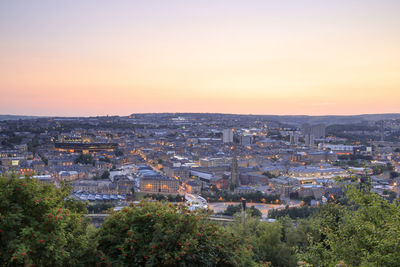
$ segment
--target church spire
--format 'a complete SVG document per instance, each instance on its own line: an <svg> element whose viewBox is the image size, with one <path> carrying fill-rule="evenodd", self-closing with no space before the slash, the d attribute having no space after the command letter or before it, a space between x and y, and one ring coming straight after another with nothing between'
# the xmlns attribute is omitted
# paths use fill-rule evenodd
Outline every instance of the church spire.
<svg viewBox="0 0 400 267"><path fill-rule="evenodd" d="M232 163L231 167L231 171L230 188L232 189L238 186L240 186L239 174L238 169L237 152L236 145L234 145L232 146L233 152Z"/></svg>

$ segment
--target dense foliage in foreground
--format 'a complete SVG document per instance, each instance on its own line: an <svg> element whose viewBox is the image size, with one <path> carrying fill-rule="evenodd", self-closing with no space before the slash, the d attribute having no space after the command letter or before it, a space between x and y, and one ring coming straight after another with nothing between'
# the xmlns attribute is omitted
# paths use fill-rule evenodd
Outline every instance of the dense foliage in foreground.
<svg viewBox="0 0 400 267"><path fill-rule="evenodd" d="M85 210L79 204L71 201L65 201L68 195L68 191L63 189L56 189L50 185L42 185L32 179L18 179L12 178L0 178L0 265L4 266L11 265L42 266L83 265L87 264L87 256L84 248L88 246L88 223L82 218L81 213Z"/></svg>
<svg viewBox="0 0 400 267"><path fill-rule="evenodd" d="M256 217L238 215L236 222L223 226L208 220L207 214L200 212L191 212L182 204L174 205L167 202L148 202L144 201L111 214L99 229L94 229L85 219L86 207L80 203L68 199L69 192L67 187L56 188L51 185L44 185L31 178L18 179L14 177L1 177L0 182L0 266L162 266L298 266L300 261L311 266L335 266L339 264L349 266L396 266L400 260L400 209L396 203L390 203L368 190L351 187L346 190L346 204L330 203L323 206L307 219L299 219L294 223L288 216L279 218L275 223L262 222Z"/></svg>
<svg viewBox="0 0 400 267"><path fill-rule="evenodd" d="M44 185L33 179L28 178L2 177L0 183L0 266L24 265L47 266L155 266L163 265L172 266L187 266L253 266L252 250L233 233L229 233L222 227L207 219L208 215L200 212L190 212L184 204L175 205L159 202L142 202L112 214L106 219L102 227L98 230L90 228L83 215L85 210L79 204L67 198L69 193L66 187L58 189L51 185Z"/></svg>
<svg viewBox="0 0 400 267"><path fill-rule="evenodd" d="M320 214L314 218L314 224L316 227L316 238L310 238L310 244L301 256L306 262L314 264L316 266L331 266L336 264L342 262L348 266L398 266L400 259L400 208L397 203L391 203L379 196L367 190L351 187L346 190L349 204L346 206L336 204L329 204L322 209Z"/></svg>
<svg viewBox="0 0 400 267"><path fill-rule="evenodd" d="M200 266L252 266L251 248L246 246L246 242L239 242L239 238L234 234L229 234L222 228L214 224L202 214L197 212L190 212L185 205L177 205L147 202L142 202L113 214L107 218L100 230L96 235L98 254L102 261L108 262L112 265L119 264L126 266L136 266L145 265L156 266L165 265L174 266L178 265L185 266L191 265Z"/></svg>

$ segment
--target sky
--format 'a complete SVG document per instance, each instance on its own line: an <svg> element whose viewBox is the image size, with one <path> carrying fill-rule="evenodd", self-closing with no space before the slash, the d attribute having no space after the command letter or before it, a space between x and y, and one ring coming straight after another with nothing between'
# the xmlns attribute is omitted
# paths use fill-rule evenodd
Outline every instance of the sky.
<svg viewBox="0 0 400 267"><path fill-rule="evenodd" d="M307 115L338 115L376 113L400 113L400 0L245 0L204 0L200 1L176 0L116 1L102 0L34 0L0 0L0 114L59 116L126 115L133 113L162 112L210 112L248 114Z"/></svg>

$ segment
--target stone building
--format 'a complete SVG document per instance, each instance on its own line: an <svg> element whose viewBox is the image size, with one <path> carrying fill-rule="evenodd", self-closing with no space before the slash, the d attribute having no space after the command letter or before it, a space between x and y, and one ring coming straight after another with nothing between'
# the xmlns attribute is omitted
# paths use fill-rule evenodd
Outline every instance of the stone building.
<svg viewBox="0 0 400 267"><path fill-rule="evenodd" d="M158 175L160 176L154 176L144 177L140 179L140 189L142 192L157 193L166 193L177 194L178 192L179 186L179 182L177 179L169 178L164 176Z"/></svg>

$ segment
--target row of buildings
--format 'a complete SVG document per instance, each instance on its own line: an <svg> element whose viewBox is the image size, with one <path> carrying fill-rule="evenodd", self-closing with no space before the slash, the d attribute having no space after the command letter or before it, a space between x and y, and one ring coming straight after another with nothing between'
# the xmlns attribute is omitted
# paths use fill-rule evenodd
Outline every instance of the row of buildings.
<svg viewBox="0 0 400 267"><path fill-rule="evenodd" d="M0 122L0 171L4 173L14 172L23 175L33 174L39 177L47 177L51 182L70 181L76 192L128 195L138 191L152 193L170 194L199 193L204 190L218 189L239 192L250 192L256 190L272 194L280 194L284 197L290 197L290 193L298 193L303 196L315 191L314 197L320 197L320 191L328 192L339 186L334 183L335 177L347 177L362 173L369 173L377 162L389 163L397 169L400 161L399 143L386 141L354 142L342 137L328 135L324 124L309 125L303 124L283 127L281 123L256 116L209 114L134 114L127 117L61 118L46 118L23 120L15 122ZM349 166L346 157L363 159L359 166ZM389 181L389 186L393 189L394 181ZM362 170L353 169L362 165Z"/></svg>

